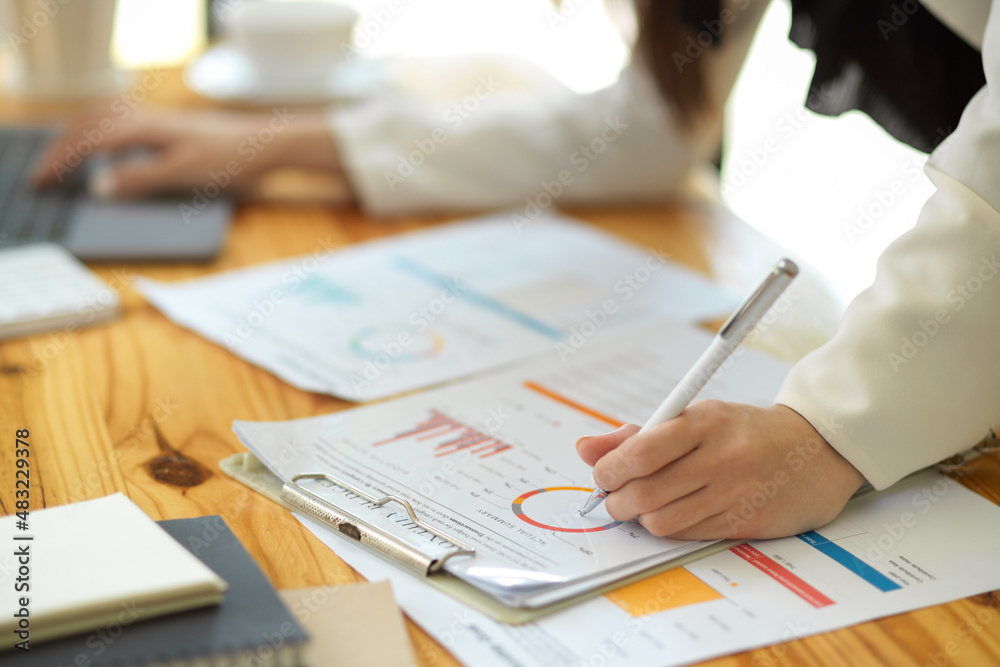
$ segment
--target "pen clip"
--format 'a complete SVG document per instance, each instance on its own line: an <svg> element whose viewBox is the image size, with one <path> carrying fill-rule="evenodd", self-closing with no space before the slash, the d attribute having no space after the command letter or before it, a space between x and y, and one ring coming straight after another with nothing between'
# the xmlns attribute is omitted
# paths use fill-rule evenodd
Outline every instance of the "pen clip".
<svg viewBox="0 0 1000 667"><path fill-rule="evenodd" d="M771 272L743 304L726 322L717 334L720 338L727 339L736 332L738 324L746 317L747 313L758 310L765 311L771 307L771 303L764 304L762 310L760 306L762 300L772 295L776 298L778 292L773 292L773 286L778 279L785 278L790 280L798 274L798 266L789 259L781 259L774 267ZM756 318L754 318L754 326L756 323Z"/></svg>

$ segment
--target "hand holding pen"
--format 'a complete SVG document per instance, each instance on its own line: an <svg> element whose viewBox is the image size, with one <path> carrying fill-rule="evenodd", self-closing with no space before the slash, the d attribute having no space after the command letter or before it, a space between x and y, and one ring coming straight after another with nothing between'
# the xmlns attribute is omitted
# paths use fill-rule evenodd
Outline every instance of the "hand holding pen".
<svg viewBox="0 0 1000 667"><path fill-rule="evenodd" d="M718 333L706 351L642 427L627 426L607 435L582 438L577 447L583 460L594 466L595 481L601 482L581 514L591 511L612 491L607 511L618 520L637 518L652 533L687 539L710 539L726 537L774 537L817 526L835 516L864 479L799 415L785 406L762 408L706 400L688 408L689 403L767 312L798 271L793 263L784 259ZM780 501L741 514L741 502L765 481L772 488L783 487ZM810 461L790 458L802 446L809 446Z"/></svg>

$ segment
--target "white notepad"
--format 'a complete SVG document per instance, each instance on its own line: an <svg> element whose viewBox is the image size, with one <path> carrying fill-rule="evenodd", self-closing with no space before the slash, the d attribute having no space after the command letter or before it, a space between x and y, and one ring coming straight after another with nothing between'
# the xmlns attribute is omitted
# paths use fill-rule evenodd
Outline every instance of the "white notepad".
<svg viewBox="0 0 1000 667"><path fill-rule="evenodd" d="M120 314L120 298L116 292L61 246L45 243L40 243L0 250L0 339L12 338L57 329L71 330L110 319Z"/></svg>
<svg viewBox="0 0 1000 667"><path fill-rule="evenodd" d="M0 555L0 589L5 592L0 601L0 651L9 650L25 638L17 633L25 626L31 643L77 633L129 625L141 619L218 603L228 584L164 531L134 503L120 493L97 499L29 512L26 521L14 514L0 518L0 532L7 544Z"/></svg>

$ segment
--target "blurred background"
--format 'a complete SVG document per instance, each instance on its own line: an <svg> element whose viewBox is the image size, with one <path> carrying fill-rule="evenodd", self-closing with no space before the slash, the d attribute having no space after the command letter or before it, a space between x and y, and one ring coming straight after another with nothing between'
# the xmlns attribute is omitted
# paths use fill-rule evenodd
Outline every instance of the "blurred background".
<svg viewBox="0 0 1000 667"><path fill-rule="evenodd" d="M783 0L771 3L728 106L722 169L718 176L720 197L738 215L814 265L829 278L839 299L846 301L872 281L876 257L888 243L914 223L920 207L930 193L930 185L919 170L926 156L896 142L866 117L854 111L837 120L814 115L803 106L812 70L812 55L796 48L786 39L791 10ZM379 59L410 56L510 55L532 62L575 91L587 93L612 83L627 59L627 48L603 0L564 0L557 6L546 0L352 0L360 15L354 31L354 45L361 59ZM282 0L118 0L112 42L112 63L125 70L185 66L227 33L227 22L243 3Z"/></svg>

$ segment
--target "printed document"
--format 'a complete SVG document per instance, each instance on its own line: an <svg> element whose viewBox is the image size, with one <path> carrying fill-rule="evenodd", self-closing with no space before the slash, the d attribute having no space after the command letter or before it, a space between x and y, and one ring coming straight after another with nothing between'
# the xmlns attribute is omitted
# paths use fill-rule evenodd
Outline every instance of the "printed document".
<svg viewBox="0 0 1000 667"><path fill-rule="evenodd" d="M304 472L324 472L373 497L393 495L407 500L421 519L445 534L476 547L476 556L451 558L446 570L510 606L538 607L614 581L701 548L706 544L654 537L635 523L614 521L602 507L583 517L578 513L592 491L591 470L578 457L573 443L583 435L610 431L625 422L642 423L709 344L711 335L683 325L666 324L625 337L599 340L565 358L560 353L480 379L319 417L284 422L234 422L239 439L283 481ZM708 383L702 395L764 406L770 403L789 367L784 363L744 349ZM371 502L337 485L310 482L311 489L341 507L355 507L369 521L420 551L449 549L415 528L397 505L374 507ZM520 577L528 591L515 587L512 579Z"/></svg>
<svg viewBox="0 0 1000 667"><path fill-rule="evenodd" d="M835 521L815 531L784 539L754 541L625 587L523 625L504 625L339 537L308 518L299 517L314 534L369 580L391 580L399 604L410 618L441 643L463 664L479 667L576 667L583 664L610 667L670 667L770 645L754 656L753 664L781 664L788 650L784 642L879 618L970 596L1000 588L1000 570L994 566L1000 549L1000 507L937 472L929 471L906 480L877 496L858 499ZM995 610L983 606L977 614L956 619L955 637L958 647L977 627L995 617ZM943 654L928 654L920 664L943 664L950 658Z"/></svg>
<svg viewBox="0 0 1000 667"><path fill-rule="evenodd" d="M585 225L549 214L519 228L504 214L337 249L326 246L305 257L178 283L138 281L142 294L169 318L301 388L362 402L382 398L468 376L562 346L576 349L591 340L668 320L693 322L728 315L737 301L712 282L668 260L659 248L639 248Z"/></svg>

